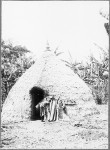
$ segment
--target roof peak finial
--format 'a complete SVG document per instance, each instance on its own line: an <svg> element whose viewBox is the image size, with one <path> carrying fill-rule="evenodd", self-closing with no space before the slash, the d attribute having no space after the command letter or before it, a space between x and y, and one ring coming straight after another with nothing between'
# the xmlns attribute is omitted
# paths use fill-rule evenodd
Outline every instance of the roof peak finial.
<svg viewBox="0 0 110 150"><path fill-rule="evenodd" d="M46 48L46 51L51 51L50 48L48 40L46 46L47 44Z"/></svg>

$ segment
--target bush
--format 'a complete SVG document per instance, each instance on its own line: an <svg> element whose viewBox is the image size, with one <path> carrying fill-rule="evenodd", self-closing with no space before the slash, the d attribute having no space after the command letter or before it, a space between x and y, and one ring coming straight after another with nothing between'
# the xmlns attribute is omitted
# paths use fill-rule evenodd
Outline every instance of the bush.
<svg viewBox="0 0 110 150"><path fill-rule="evenodd" d="M5 43L3 40L1 43L1 77L2 77L1 81L2 85L1 83L2 100L2 106L9 92L12 87L16 82L18 79L34 62L31 57L26 57L26 54L31 52L25 48L21 46L15 46L15 47L11 44L5 44Z"/></svg>

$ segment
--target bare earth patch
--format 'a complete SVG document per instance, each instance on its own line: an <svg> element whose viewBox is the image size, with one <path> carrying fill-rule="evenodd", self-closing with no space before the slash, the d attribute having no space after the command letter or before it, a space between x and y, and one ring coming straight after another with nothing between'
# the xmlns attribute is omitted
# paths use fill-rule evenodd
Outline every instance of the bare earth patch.
<svg viewBox="0 0 110 150"><path fill-rule="evenodd" d="M2 144L1 148L4 149L18 149L20 148L25 149L29 148L34 149L52 149L50 148L56 149L60 148L65 149L107 149L108 147L108 106L106 105L99 105L101 106L97 106L97 107L100 112L101 113L93 116L87 116L83 119L78 121L68 121L48 122L42 122L38 120L36 121L21 122L19 123L2 124L1 134L2 138Z"/></svg>

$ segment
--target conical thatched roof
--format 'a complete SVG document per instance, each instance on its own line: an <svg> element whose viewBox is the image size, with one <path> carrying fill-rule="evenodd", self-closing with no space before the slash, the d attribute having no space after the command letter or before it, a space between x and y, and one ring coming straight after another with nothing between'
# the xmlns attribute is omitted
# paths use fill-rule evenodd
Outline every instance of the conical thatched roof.
<svg viewBox="0 0 110 150"><path fill-rule="evenodd" d="M31 108L30 107L31 103L29 91L35 86L39 87L49 92L50 95L54 95L57 100L60 96L60 100L66 101L64 102L66 103L75 103L79 105L80 103L81 105L86 102L84 101L89 101L93 102L93 98L90 90L83 80L78 77L75 73L60 60L55 55L55 54L50 51L45 51L41 58L40 59L36 61L36 63L23 74L10 91L7 97L3 106L2 113L2 121L12 121L29 120Z"/></svg>

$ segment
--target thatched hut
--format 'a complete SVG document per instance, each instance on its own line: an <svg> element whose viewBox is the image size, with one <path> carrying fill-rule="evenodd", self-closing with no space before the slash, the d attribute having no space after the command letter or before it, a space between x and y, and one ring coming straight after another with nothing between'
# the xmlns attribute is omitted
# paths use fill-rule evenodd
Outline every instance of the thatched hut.
<svg viewBox="0 0 110 150"><path fill-rule="evenodd" d="M3 105L2 112L2 122L5 121L22 121L31 120L31 113L34 105L38 104L40 101L44 99L44 98L47 91L49 95L54 95L55 99L58 99L62 101L67 105L70 106L68 105L74 106L74 103L75 104L82 107L87 105L87 103L95 104L94 103L94 102L91 92L89 88L80 77L76 74L59 59L58 58L53 52L49 51L45 51L41 58L38 60L23 74L12 88L9 93ZM39 116L39 112L34 112L35 116Z"/></svg>

